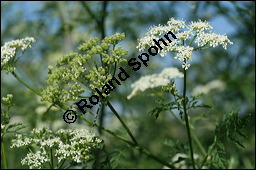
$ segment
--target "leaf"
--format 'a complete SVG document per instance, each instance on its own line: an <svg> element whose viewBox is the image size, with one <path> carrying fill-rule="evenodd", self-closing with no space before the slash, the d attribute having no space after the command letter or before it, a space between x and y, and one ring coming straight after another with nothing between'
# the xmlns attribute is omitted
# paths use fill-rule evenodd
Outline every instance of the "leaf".
<svg viewBox="0 0 256 170"><path fill-rule="evenodd" d="M16 132L22 129L28 127L26 125L22 125L22 123L15 123L8 125L8 126L6 130L8 133L11 132ZM10 130L14 128L16 127L16 129L14 130Z"/></svg>
<svg viewBox="0 0 256 170"><path fill-rule="evenodd" d="M110 162L111 166L112 170L113 169L117 168L120 163L120 161L121 157L125 154L122 152L126 149L117 149L119 150L115 151L119 153L117 154L111 158Z"/></svg>
<svg viewBox="0 0 256 170"><path fill-rule="evenodd" d="M241 142L232 136L230 134L228 137L228 140L234 144L237 148L241 149L245 149L245 148Z"/></svg>
<svg viewBox="0 0 256 170"><path fill-rule="evenodd" d="M189 151L189 146L184 144L180 142L179 141L179 140L174 141L170 139L165 139L163 143L169 148L167 151L167 159L169 159L173 158L174 155L178 153L188 153Z"/></svg>
<svg viewBox="0 0 256 170"><path fill-rule="evenodd" d="M228 113L224 114L222 120L218 121L216 124L215 133L215 137L216 135L219 140L220 138L221 140L222 136L226 136L227 140L232 143L237 147L240 149L241 149L245 148L240 140L247 137L241 130L246 126L248 122L251 115L252 114L248 114L242 117L239 117L239 115L236 109L232 111Z"/></svg>
<svg viewBox="0 0 256 170"><path fill-rule="evenodd" d="M155 117L156 120L158 118L160 113L164 111L165 111L177 108L178 107L173 107L175 106L177 102L176 101L165 104L163 100L156 100L155 102L159 104L161 106L156 107L150 111L149 112L150 115Z"/></svg>
<svg viewBox="0 0 256 170"><path fill-rule="evenodd" d="M212 168L221 169L227 169L228 165L228 163L226 157L226 153L225 148L223 143L219 141L217 141L213 143L209 148L209 149L208 153L211 159L211 165L209 165L214 167Z"/></svg>

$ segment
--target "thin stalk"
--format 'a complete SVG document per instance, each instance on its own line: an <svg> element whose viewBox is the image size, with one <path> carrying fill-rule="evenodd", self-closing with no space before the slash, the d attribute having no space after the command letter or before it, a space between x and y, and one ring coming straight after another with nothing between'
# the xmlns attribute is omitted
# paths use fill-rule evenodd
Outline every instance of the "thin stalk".
<svg viewBox="0 0 256 170"><path fill-rule="evenodd" d="M207 154L204 159L200 167L198 168L201 169L202 169L202 168L206 162L208 157L208 154Z"/></svg>
<svg viewBox="0 0 256 170"><path fill-rule="evenodd" d="M203 146L197 137L194 133L193 131L189 132L191 133L192 137L195 141L201 151L204 155L205 157L207 154ZM174 112L170 110L170 112L181 124L185 125L185 121L184 123L175 113L172 113Z"/></svg>
<svg viewBox="0 0 256 170"><path fill-rule="evenodd" d="M201 151L204 155L205 157L207 154L207 153L201 143L197 137L193 132L192 130L191 132L192 138L193 138Z"/></svg>
<svg viewBox="0 0 256 170"><path fill-rule="evenodd" d="M59 163L57 169L62 169L63 163L64 165L65 160L62 160L60 164Z"/></svg>
<svg viewBox="0 0 256 170"><path fill-rule="evenodd" d="M62 168L64 169L68 169L74 165L76 165L72 162L67 164Z"/></svg>
<svg viewBox="0 0 256 170"><path fill-rule="evenodd" d="M4 146L4 142L2 138L1 140L1 151L2 151L1 155L3 162L3 167L4 169L8 169L7 161L6 156L5 147Z"/></svg>
<svg viewBox="0 0 256 170"><path fill-rule="evenodd" d="M107 104L111 110L115 115L121 123L131 138L135 144L136 146L138 143L128 127L122 119L117 112L113 107L109 101L107 101Z"/></svg>
<svg viewBox="0 0 256 170"><path fill-rule="evenodd" d="M38 95L41 96L41 94L36 90L31 87L27 84L21 79L20 78L14 71L12 72L11 72L14 77L20 82L24 85L29 89Z"/></svg>
<svg viewBox="0 0 256 170"><path fill-rule="evenodd" d="M54 163L53 159L52 148L51 150L51 164L52 168L51 166L52 170L54 168L53 161Z"/></svg>
<svg viewBox="0 0 256 170"><path fill-rule="evenodd" d="M196 33L193 38L188 45L189 47L191 45L197 36L197 33Z"/></svg>
<svg viewBox="0 0 256 170"><path fill-rule="evenodd" d="M149 151L141 146L137 143L138 144L133 144L135 143L131 142L127 139L123 137L118 135L111 131L103 127L98 125L99 124L95 124L91 121L85 118L82 114L78 113L78 116L85 121L90 124L102 129L104 131L110 134L115 137L131 146L136 149L143 153L149 157L162 164L172 169L174 169L176 168L172 165L162 160L154 155Z"/></svg>
<svg viewBox="0 0 256 170"><path fill-rule="evenodd" d="M212 48L212 46L208 46L203 48L202 47L194 49L193 51L204 50L210 48Z"/></svg>
<svg viewBox="0 0 256 170"><path fill-rule="evenodd" d="M187 105L186 96L186 71L184 67L184 82L183 97L183 106L185 118L187 132L189 143L190 150L192 163L193 169L195 169L195 165L194 161L193 152L192 140L191 138L190 129L188 117L187 108L186 103Z"/></svg>
<svg viewBox="0 0 256 170"><path fill-rule="evenodd" d="M115 75L117 65L117 63L115 61L114 67L113 78Z"/></svg>

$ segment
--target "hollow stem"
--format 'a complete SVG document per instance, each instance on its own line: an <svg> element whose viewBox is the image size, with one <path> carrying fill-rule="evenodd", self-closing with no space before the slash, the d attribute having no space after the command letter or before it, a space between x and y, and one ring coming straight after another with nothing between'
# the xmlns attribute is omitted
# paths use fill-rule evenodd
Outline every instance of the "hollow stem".
<svg viewBox="0 0 256 170"><path fill-rule="evenodd" d="M1 158L3 162L3 167L4 169L8 169L6 155L4 143L3 139L1 139Z"/></svg>
<svg viewBox="0 0 256 170"><path fill-rule="evenodd" d="M190 150L191 158L193 169L195 169L195 166L193 153L193 149L191 136L189 123L187 109L186 91L186 71L184 67L184 81L183 96L183 104L184 114L187 132L188 137L189 145Z"/></svg>
<svg viewBox="0 0 256 170"><path fill-rule="evenodd" d="M34 89L23 81L14 71L12 72L11 72L14 77L20 82L24 85L29 89L38 95L41 96L41 95L38 91Z"/></svg>
<svg viewBox="0 0 256 170"><path fill-rule="evenodd" d="M121 123L131 138L135 145L139 144L138 143L135 138L126 124L122 119L114 108L108 100L107 103L108 106L111 110Z"/></svg>

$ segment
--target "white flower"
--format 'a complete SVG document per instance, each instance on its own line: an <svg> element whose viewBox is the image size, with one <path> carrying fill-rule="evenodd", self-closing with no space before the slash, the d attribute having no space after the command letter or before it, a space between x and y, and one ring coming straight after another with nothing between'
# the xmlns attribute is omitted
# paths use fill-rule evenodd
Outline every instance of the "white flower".
<svg viewBox="0 0 256 170"><path fill-rule="evenodd" d="M36 168L40 169L42 168L42 164L46 163L44 162L48 162L50 161L46 153L45 152L37 151L35 154L30 152L31 153L28 153L26 157L23 160L22 158L21 164L24 165L24 164L29 165L30 169L32 169Z"/></svg>
<svg viewBox="0 0 256 170"><path fill-rule="evenodd" d="M95 137L95 135L84 129L79 129L73 130L67 129L69 130L60 130L56 133L58 134L62 134L60 135L65 136L65 134L70 137L70 143L66 144L62 143L59 144L59 148L56 151L55 157L56 156L57 156L59 162L63 160L64 159L69 159L79 163L83 160L86 160L90 158L91 157L87 157L87 156L93 148L98 148L100 143L103 141Z"/></svg>
<svg viewBox="0 0 256 170"><path fill-rule="evenodd" d="M226 85L223 81L219 80L214 80L210 82L205 85L202 86L202 85L197 86L192 92L192 96L193 95L195 96L200 94L202 93L206 94L210 92L212 90L216 89L220 90L224 90L226 86Z"/></svg>
<svg viewBox="0 0 256 170"><path fill-rule="evenodd" d="M220 43L225 50L227 45L228 44L233 44L233 42L232 42L228 39L226 35L221 35L213 33L200 33L198 37L195 42L198 43L198 46L203 46L207 44L208 44L212 47L215 47L219 45Z"/></svg>
<svg viewBox="0 0 256 170"><path fill-rule="evenodd" d="M179 27L184 28L186 27L185 22L186 21L176 20L174 18L170 18L168 22L167 23L171 28L172 26L172 30L168 30L171 31L175 31L176 32L180 30Z"/></svg>
<svg viewBox="0 0 256 170"><path fill-rule="evenodd" d="M1 47L1 60L5 61L3 62L8 62L10 58L14 57L17 49L20 49L24 51L29 47L31 47L32 42L35 42L35 39L32 37L27 37L23 39L14 40L7 42Z"/></svg>
<svg viewBox="0 0 256 170"><path fill-rule="evenodd" d="M175 35L177 39L185 40L189 39L192 34L191 31L186 31L182 32L179 32Z"/></svg>
<svg viewBox="0 0 256 170"><path fill-rule="evenodd" d="M174 41L173 39L171 43L168 43L168 46L164 46L162 50L160 52L160 56L162 57L167 56L165 55L169 52L176 51L176 49L178 42L175 38Z"/></svg>
<svg viewBox="0 0 256 170"><path fill-rule="evenodd" d="M169 32L169 31L174 32L176 32L180 30L180 28L182 28L186 27L184 21L174 20L176 19L172 18L167 22L167 25L162 25L154 26L150 27L149 31L145 34L146 35L139 39L138 40L138 46L135 48L138 48L140 52L141 51L145 50L147 47L154 46L155 44L153 40L153 39L158 40L160 39L162 34L165 34ZM188 32L187 30L182 36L187 36ZM171 43L166 41L166 42L169 46L170 44ZM161 56L164 54L163 52Z"/></svg>
<svg viewBox="0 0 256 170"><path fill-rule="evenodd" d="M152 35L147 35L145 36L140 39L138 39L139 44L138 45L136 48L140 49L138 50L141 51L145 50L145 48L155 45L153 39L157 40L160 39Z"/></svg>
<svg viewBox="0 0 256 170"><path fill-rule="evenodd" d="M152 26L146 34L147 35L160 35L164 33L166 33L170 31L173 31L173 28L169 26L166 26L162 25L164 26L158 25L160 26Z"/></svg>
<svg viewBox="0 0 256 170"><path fill-rule="evenodd" d="M37 135L47 134L51 134L53 132L49 129L44 127L39 127L41 128L36 128L32 130L32 134Z"/></svg>
<svg viewBox="0 0 256 170"><path fill-rule="evenodd" d="M9 61L13 61L17 51L20 49L23 51L24 51L29 47L31 47L31 44L36 41L35 40L33 37L27 37L23 39L14 40L7 42L1 47L1 68L2 70L6 69L8 71L13 71L15 68L12 66L7 66Z"/></svg>
<svg viewBox="0 0 256 170"><path fill-rule="evenodd" d="M188 69L190 67L189 60L192 60L192 52L196 50L203 50L211 47L215 47L221 44L223 48L226 49L227 44L233 44L227 37L226 35L220 35L207 31L213 27L208 22L199 20L195 22L191 22L186 26L185 21L175 20L174 18L170 18L166 25L153 26L149 30L145 35L145 36L138 40L138 44L137 48L142 51L151 46L155 46L153 39L158 40L162 38L166 43L161 45L160 56L164 57L168 52L178 52L178 54L173 58L178 59L182 62L182 68ZM164 34L169 33L170 30L174 34L176 38L170 41L165 40ZM199 47L193 47L189 46L195 41Z"/></svg>
<svg viewBox="0 0 256 170"><path fill-rule="evenodd" d="M175 49L178 51L178 54L173 58L178 59L181 61L184 61L184 59L191 60L192 60L192 55L193 47L185 46L179 46Z"/></svg>
<svg viewBox="0 0 256 170"><path fill-rule="evenodd" d="M167 68L163 69L163 70L159 75L160 77L172 79L173 78L183 78L184 74L183 76L183 73L179 72L180 71L176 68L174 67L171 67Z"/></svg>
<svg viewBox="0 0 256 170"><path fill-rule="evenodd" d="M78 163L81 163L80 156L81 155L76 155L72 157L73 160Z"/></svg>
<svg viewBox="0 0 256 170"><path fill-rule="evenodd" d="M183 73L179 72L180 71L176 68L171 67L169 68L165 68L162 72L158 74L154 74L142 77L131 85L131 86L133 89L131 93L127 98L128 100L134 96L135 96L138 91L140 91L142 92L150 88L155 88L157 87L167 85L165 84L169 83L170 79L177 78L181 78L184 76Z"/></svg>
<svg viewBox="0 0 256 170"><path fill-rule="evenodd" d="M45 168L43 164L49 160L48 155L53 155L45 152L49 152L49 146L53 150L54 156L57 157L59 163L64 160L71 160L79 163L88 161L91 157L91 153L92 149L99 148L101 147L102 140L98 138L92 133L84 129L78 129L74 130L68 129L63 130L63 128L55 133L50 130L46 128L38 128L32 130L32 135L28 137L20 135L16 135L16 139L12 140L12 144L11 148L14 147L22 147L29 148L30 152L22 161L21 163L26 164L30 166L30 168ZM41 149L35 153L31 152L31 148L37 147Z"/></svg>
<svg viewBox="0 0 256 170"><path fill-rule="evenodd" d="M31 138L21 136L23 135L18 134L14 135L16 136L16 139L13 139L12 142L11 148L15 147L17 148L25 146L29 146L32 142L33 144L33 139Z"/></svg>
<svg viewBox="0 0 256 170"><path fill-rule="evenodd" d="M59 144L61 140L60 139L59 137L57 137L50 139L46 139L42 141L41 142L41 146L40 147L42 148L46 146L51 147L55 145L55 144Z"/></svg>
<svg viewBox="0 0 256 170"><path fill-rule="evenodd" d="M190 66L191 65L186 62L183 62L182 67L182 69L183 67L186 71Z"/></svg>
<svg viewBox="0 0 256 170"><path fill-rule="evenodd" d="M200 20L196 22L194 22L192 21L189 26L189 29L192 31L196 30L200 32L205 30L212 29L212 28L209 24L208 22L204 21L204 22Z"/></svg>

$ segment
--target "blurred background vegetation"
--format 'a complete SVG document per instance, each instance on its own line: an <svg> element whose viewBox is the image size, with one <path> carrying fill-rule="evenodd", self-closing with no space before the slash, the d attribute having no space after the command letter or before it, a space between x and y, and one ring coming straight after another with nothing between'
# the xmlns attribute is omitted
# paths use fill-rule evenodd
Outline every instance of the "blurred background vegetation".
<svg viewBox="0 0 256 170"><path fill-rule="evenodd" d="M196 123L194 130L206 149L213 141L215 121L221 118L223 114L237 108L242 115L251 113L253 117L244 131L249 137L243 141L246 149L239 150L229 143L225 143L228 159L233 161L231 168L255 168L255 29L255 2L202 2L165 2L125 2L107 2L72 2L1 2L1 46L7 41L13 40L30 36L37 40L16 65L17 74L31 86L40 89L46 87L47 71L48 65L55 65L56 60L71 50L75 50L78 45L91 37L103 38L117 32L124 32L127 38L121 44L123 48L129 51L127 58L137 57L139 52L136 48L138 39L144 34L151 25L165 24L171 16L178 20L195 21L199 19L209 21L216 33L222 34L226 33L228 37L234 44L225 50L220 47L194 53L192 62L188 74L188 90L189 94L197 85L205 84L215 79L219 79L225 82L227 86L225 90L221 92L215 91L204 96L203 101L213 106L213 109L200 109L189 112L191 117L206 112L207 116ZM127 96L131 91L130 85L141 76L159 72L164 68L172 66L180 67L173 58L173 54L169 54L165 57L156 56L150 59L149 66L131 73L131 77L111 93L111 102L128 123L139 142L159 157L167 159L170 151L165 143L169 140L187 142L185 127L180 124L168 112L162 113L156 120L147 113L156 105L154 96L139 96L127 101ZM47 104L40 102L40 98L27 89L14 78L11 74L7 75L1 71L1 97L9 93L13 93L15 106L10 110L11 122L21 122L28 126L25 132L37 127L45 126L56 130L62 128L82 127L93 129L84 122L79 121L71 125L65 123L62 118L64 111L55 109L46 112ZM107 134L101 133L106 145L106 149L109 153L121 148L123 151L118 168L162 168L162 165L132 149ZM24 157L26 152L22 150L7 148L8 168L28 168L20 165L20 159ZM121 134L125 135L124 131L120 130L120 124L109 110L105 108L103 122L106 127ZM10 147L10 135L5 145Z"/></svg>

